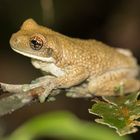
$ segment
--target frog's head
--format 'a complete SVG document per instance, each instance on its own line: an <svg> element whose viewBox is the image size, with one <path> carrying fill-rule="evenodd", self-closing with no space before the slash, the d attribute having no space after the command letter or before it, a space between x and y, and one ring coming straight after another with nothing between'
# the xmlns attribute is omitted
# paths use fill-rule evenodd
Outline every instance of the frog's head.
<svg viewBox="0 0 140 140"><path fill-rule="evenodd" d="M18 32L13 34L10 40L10 44L13 50L19 53L28 57L42 61L51 62L55 62L58 57L60 57L61 53L61 45L59 44L60 42L58 38L59 38L59 34L45 27L38 25L33 19L29 19L25 21Z"/></svg>

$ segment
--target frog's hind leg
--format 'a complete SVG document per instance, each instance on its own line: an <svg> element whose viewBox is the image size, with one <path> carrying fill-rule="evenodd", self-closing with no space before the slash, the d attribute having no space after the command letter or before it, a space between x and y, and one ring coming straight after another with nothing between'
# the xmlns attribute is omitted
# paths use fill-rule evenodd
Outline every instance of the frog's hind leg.
<svg viewBox="0 0 140 140"><path fill-rule="evenodd" d="M135 92L133 91L138 91L140 88L140 81L134 78L136 77L131 73L133 72L127 69L124 72L124 68L123 70L111 71L105 73L100 76L97 77L99 78L94 78L90 83L89 81L88 89L90 93L95 95L98 96L108 96L117 95L121 94Z"/></svg>
<svg viewBox="0 0 140 140"><path fill-rule="evenodd" d="M114 88L114 92L117 94L121 94L130 93L140 90L140 81L136 79L132 78L127 78L129 79L125 78L127 79L122 79L119 84L119 85Z"/></svg>

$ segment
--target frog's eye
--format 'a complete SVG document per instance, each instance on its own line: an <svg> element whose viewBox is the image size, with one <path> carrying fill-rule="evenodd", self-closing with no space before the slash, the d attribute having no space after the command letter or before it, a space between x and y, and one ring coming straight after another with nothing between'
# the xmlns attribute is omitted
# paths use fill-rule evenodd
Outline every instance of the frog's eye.
<svg viewBox="0 0 140 140"><path fill-rule="evenodd" d="M31 36L30 43L30 47L34 50L40 50L41 49L43 45L43 41L40 37L36 36L32 37Z"/></svg>

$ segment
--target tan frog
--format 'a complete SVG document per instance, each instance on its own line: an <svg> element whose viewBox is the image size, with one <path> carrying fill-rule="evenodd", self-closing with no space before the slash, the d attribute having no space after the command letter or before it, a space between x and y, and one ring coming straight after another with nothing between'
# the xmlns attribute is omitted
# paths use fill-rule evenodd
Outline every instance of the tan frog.
<svg viewBox="0 0 140 140"><path fill-rule="evenodd" d="M139 70L137 62L130 51L118 48L112 48L109 46L98 41L90 39L91 40L84 40L75 38L71 38L51 30L46 27L41 26L36 23L33 19L27 19L23 24L18 32L13 34L10 40L10 44L13 50L25 56L32 58L32 64L38 69L40 69L48 74L55 76L46 86L46 90L39 99L43 102L48 95L54 89L59 89L64 88L71 92L71 96L76 97L90 97L94 95L99 96L105 96L118 95L118 93L115 89L119 87L123 87L125 93L136 91L140 89L140 82L136 78L138 75L138 70ZM49 76L45 76L40 78L43 83L45 83L45 79ZM37 86L41 85L39 82Z"/></svg>

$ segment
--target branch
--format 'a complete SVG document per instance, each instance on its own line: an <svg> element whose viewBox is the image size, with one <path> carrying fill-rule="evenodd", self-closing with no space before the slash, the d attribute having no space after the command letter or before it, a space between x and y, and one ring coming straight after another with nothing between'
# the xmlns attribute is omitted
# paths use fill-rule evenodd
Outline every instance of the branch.
<svg viewBox="0 0 140 140"><path fill-rule="evenodd" d="M1 98L0 101L0 117L7 114L12 112L30 103L37 102L38 100L38 98L37 97L42 94L45 90L46 89L42 86L35 87L37 86L37 84L23 85L15 85L3 83L0 83L1 88L3 92L1 92L3 93L1 94L7 97L5 97ZM60 90L54 90L53 92L52 90L51 96L54 96L60 92ZM32 89L28 90L25 88L28 86L32 87ZM11 93L10 96L7 96L5 95L8 95L4 92L7 92Z"/></svg>

